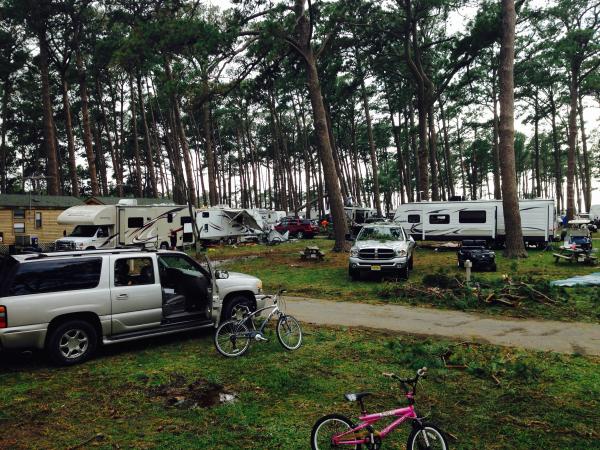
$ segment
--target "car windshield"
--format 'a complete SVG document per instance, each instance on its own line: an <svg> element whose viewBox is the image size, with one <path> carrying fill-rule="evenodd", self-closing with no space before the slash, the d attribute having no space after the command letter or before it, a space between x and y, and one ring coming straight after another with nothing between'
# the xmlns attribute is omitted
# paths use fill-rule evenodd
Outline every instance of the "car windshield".
<svg viewBox="0 0 600 450"><path fill-rule="evenodd" d="M90 225L77 225L74 229L69 236L72 237L93 237L96 233L98 226Z"/></svg>
<svg viewBox="0 0 600 450"><path fill-rule="evenodd" d="M357 241L377 240L378 241L404 241L404 235L400 227L372 226L368 227L363 227L357 237Z"/></svg>

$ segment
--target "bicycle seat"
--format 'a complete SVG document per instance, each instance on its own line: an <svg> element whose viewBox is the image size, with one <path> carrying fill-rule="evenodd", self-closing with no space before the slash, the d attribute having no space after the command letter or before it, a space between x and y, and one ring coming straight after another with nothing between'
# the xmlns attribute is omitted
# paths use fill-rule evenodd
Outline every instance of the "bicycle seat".
<svg viewBox="0 0 600 450"><path fill-rule="evenodd" d="M359 393L349 393L344 395L347 401L353 402L355 401L359 401L364 398L373 394L369 392L361 392Z"/></svg>

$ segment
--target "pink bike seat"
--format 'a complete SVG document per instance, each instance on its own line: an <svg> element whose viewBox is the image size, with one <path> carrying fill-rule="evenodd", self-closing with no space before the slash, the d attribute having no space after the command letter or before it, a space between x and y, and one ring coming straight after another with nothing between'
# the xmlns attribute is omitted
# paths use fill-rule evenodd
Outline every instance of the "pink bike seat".
<svg viewBox="0 0 600 450"><path fill-rule="evenodd" d="M359 393L348 393L344 395L347 401L353 402L355 401L359 401L364 398L373 394L369 392L361 392Z"/></svg>

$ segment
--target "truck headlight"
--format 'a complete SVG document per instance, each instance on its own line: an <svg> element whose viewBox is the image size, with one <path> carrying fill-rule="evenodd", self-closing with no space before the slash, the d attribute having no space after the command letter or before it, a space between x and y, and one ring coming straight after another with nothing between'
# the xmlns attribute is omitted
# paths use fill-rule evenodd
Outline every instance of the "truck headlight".
<svg viewBox="0 0 600 450"><path fill-rule="evenodd" d="M354 257L358 256L359 250L356 248L351 248L350 252L350 256L353 257Z"/></svg>
<svg viewBox="0 0 600 450"><path fill-rule="evenodd" d="M395 255L398 257L406 257L407 255L407 254L406 250L402 249L396 249L395 251Z"/></svg>

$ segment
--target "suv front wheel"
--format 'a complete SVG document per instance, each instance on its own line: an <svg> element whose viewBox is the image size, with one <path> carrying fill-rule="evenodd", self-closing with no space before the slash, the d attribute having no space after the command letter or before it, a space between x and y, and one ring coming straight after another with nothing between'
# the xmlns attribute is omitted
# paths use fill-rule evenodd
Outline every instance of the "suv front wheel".
<svg viewBox="0 0 600 450"><path fill-rule="evenodd" d="M49 337L46 348L49 358L56 364L64 366L74 365L88 360L95 352L97 347L98 339L97 333L94 327L88 322L81 320L72 320L59 325L54 329Z"/></svg>

